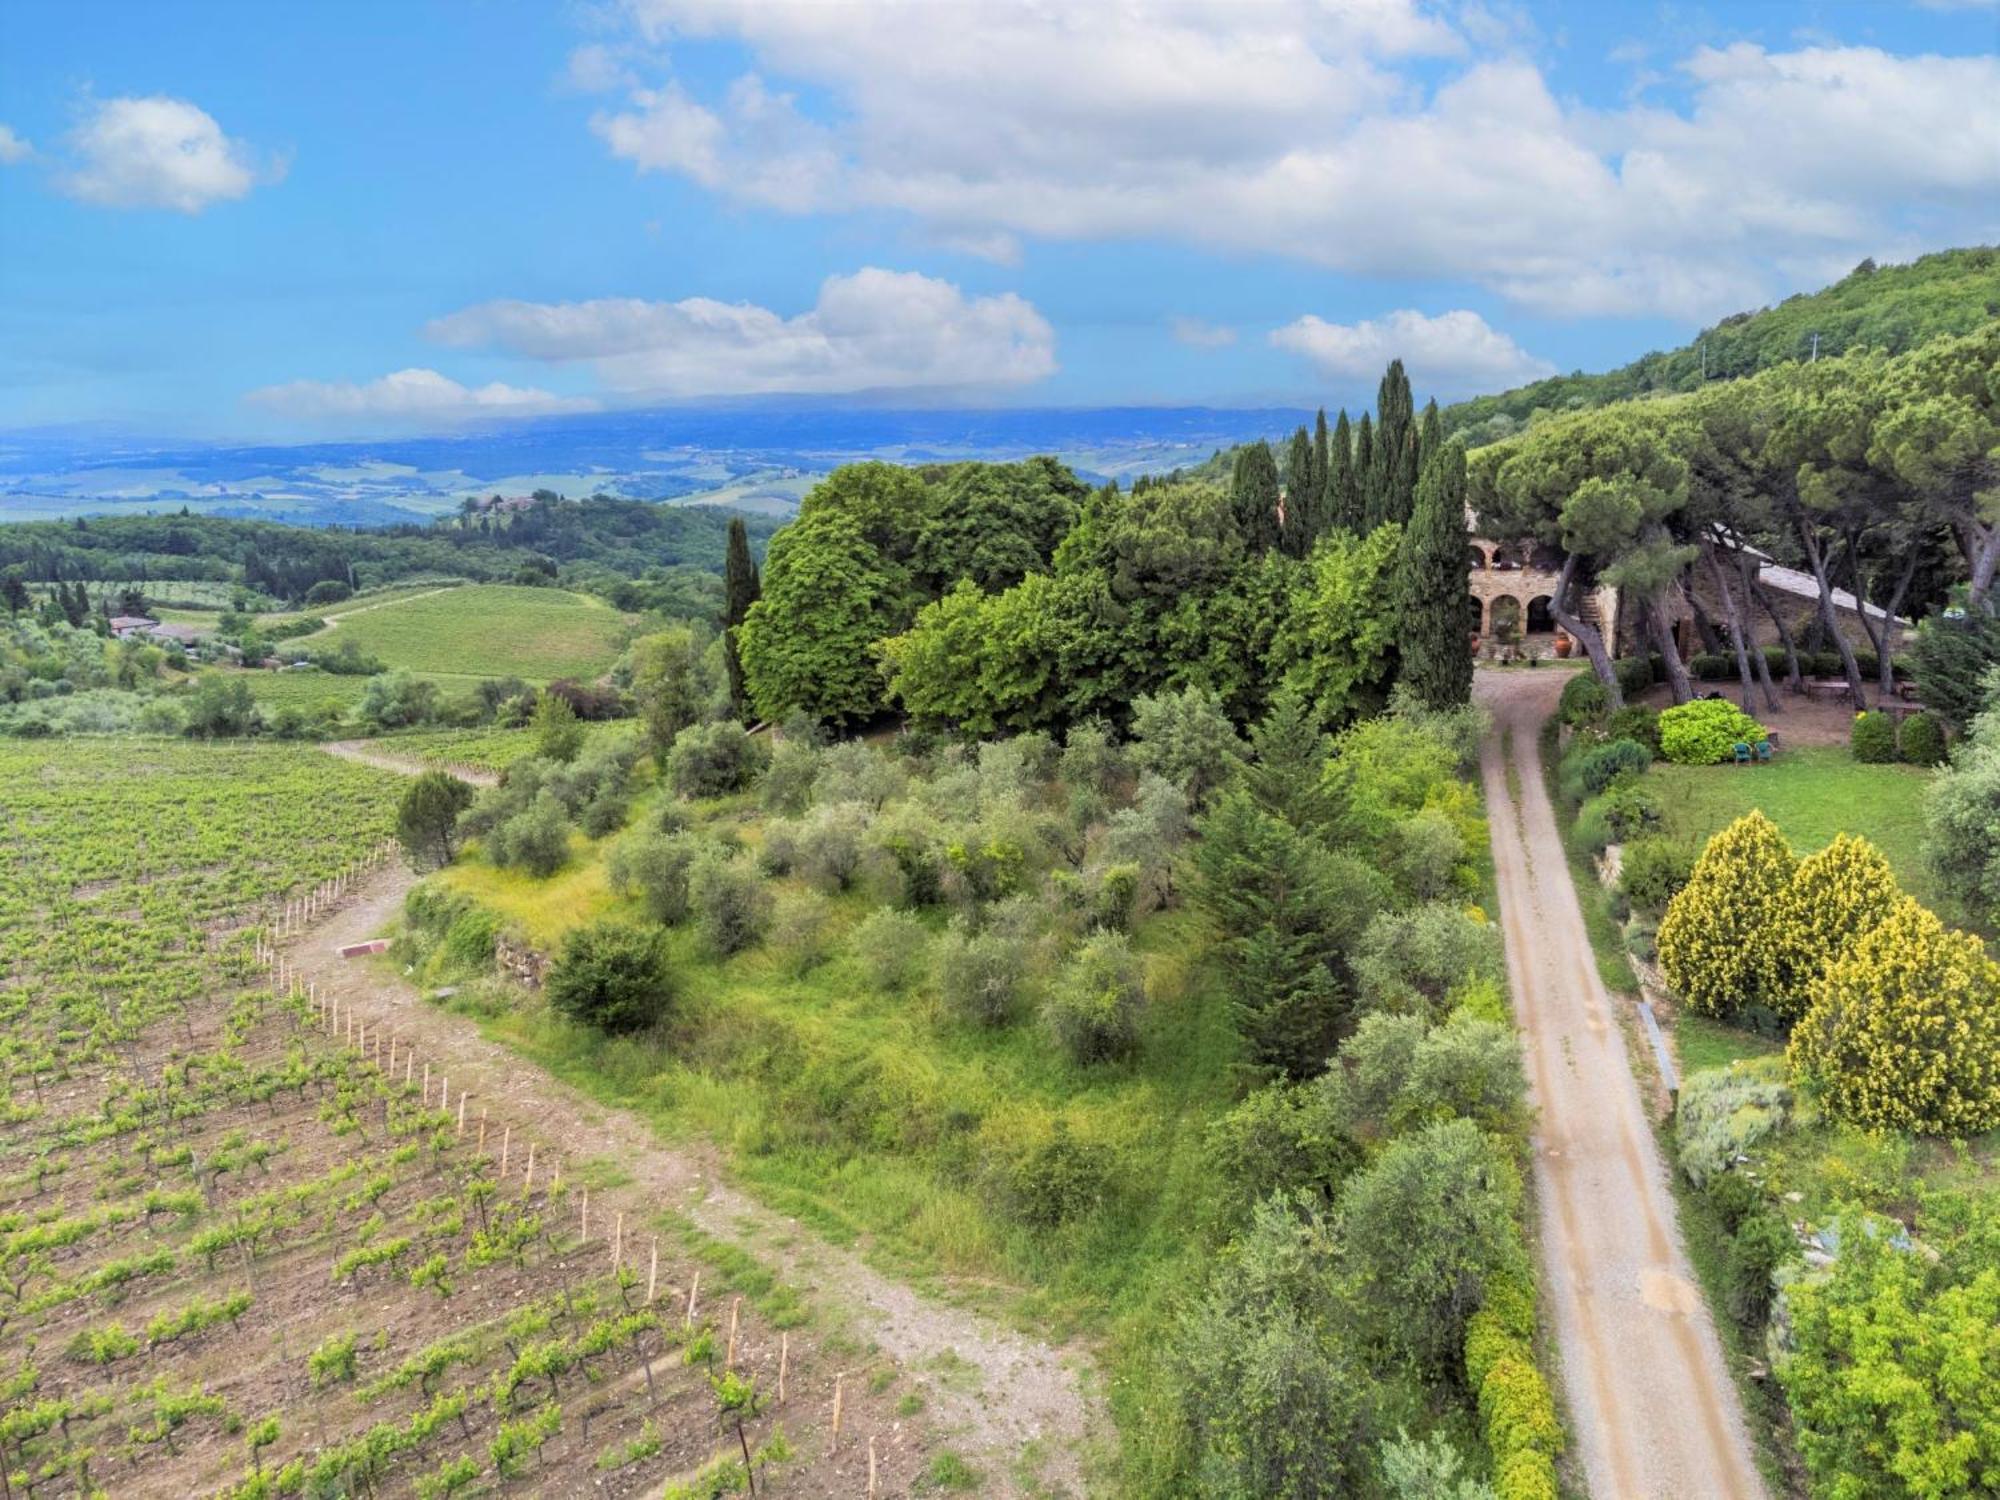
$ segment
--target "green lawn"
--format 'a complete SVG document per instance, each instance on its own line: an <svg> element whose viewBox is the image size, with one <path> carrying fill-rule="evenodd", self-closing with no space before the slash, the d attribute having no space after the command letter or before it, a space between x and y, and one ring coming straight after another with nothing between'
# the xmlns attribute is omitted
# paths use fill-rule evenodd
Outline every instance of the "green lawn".
<svg viewBox="0 0 2000 1500"><path fill-rule="evenodd" d="M1911 766L1859 764L1844 747L1813 747L1782 752L1770 765L1691 767L1658 763L1648 775L1649 785L1659 794L1670 833L1700 842L1754 807L1763 810L1801 854L1818 850L1842 832L1867 838L1881 849L1906 889L1932 908L1950 914L1953 904L1935 882L1922 857L1922 795L1934 773Z"/></svg>
<svg viewBox="0 0 2000 1500"><path fill-rule="evenodd" d="M470 585L433 592L418 591L378 605L345 613L325 631L299 639L313 649L336 649L347 641L393 668L464 677L517 676L538 682L563 677L592 678L610 668L625 634L626 618L601 601L561 590L503 585Z"/></svg>

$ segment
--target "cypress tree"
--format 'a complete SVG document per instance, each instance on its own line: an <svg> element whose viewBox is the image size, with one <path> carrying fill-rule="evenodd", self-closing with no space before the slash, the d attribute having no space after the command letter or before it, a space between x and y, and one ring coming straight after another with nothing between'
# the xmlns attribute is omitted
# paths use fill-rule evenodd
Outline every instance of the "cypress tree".
<svg viewBox="0 0 2000 1500"><path fill-rule="evenodd" d="M1434 450L1418 485L1412 515L1402 538L1398 562L1398 589L1403 627L1400 638L1401 680L1432 708L1449 708L1469 702L1473 668L1466 627L1466 561L1469 542L1465 516L1466 467L1462 447L1450 443Z"/></svg>
<svg viewBox="0 0 2000 1500"><path fill-rule="evenodd" d="M1232 510L1248 555L1256 557L1271 549L1279 540L1278 510L1280 489L1277 465L1268 443L1261 440L1239 450L1232 479L1231 496Z"/></svg>
<svg viewBox="0 0 2000 1500"><path fill-rule="evenodd" d="M1399 358L1391 362L1378 387L1375 442L1368 495L1370 528L1389 521L1406 522L1412 512L1417 471L1416 437L1411 389Z"/></svg>
<svg viewBox="0 0 2000 1500"><path fill-rule="evenodd" d="M737 629L761 593L760 577L749 547L745 525L741 517L733 517L729 523L725 564L725 589L724 634L725 658L732 703L739 718L747 713L748 703L737 643Z"/></svg>
<svg viewBox="0 0 2000 1500"><path fill-rule="evenodd" d="M1330 434L1324 408L1320 407L1316 415L1313 448L1313 478L1315 509L1319 531L1325 528L1328 506L1328 488L1330 472Z"/></svg>
<svg viewBox="0 0 2000 1500"><path fill-rule="evenodd" d="M1300 426L1292 437L1288 455L1282 538L1283 549L1290 556L1302 558L1311 546L1318 509L1314 481L1312 444L1305 427Z"/></svg>
<svg viewBox="0 0 2000 1500"><path fill-rule="evenodd" d="M1355 471L1354 436L1344 407L1339 413L1330 444L1327 490L1327 516L1329 526L1336 526L1358 534L1363 528L1363 515L1360 491Z"/></svg>
<svg viewBox="0 0 2000 1500"><path fill-rule="evenodd" d="M1360 418L1356 440L1353 469L1360 511L1357 534L1365 534L1379 524L1376 496L1377 472L1374 431L1370 414L1365 410Z"/></svg>

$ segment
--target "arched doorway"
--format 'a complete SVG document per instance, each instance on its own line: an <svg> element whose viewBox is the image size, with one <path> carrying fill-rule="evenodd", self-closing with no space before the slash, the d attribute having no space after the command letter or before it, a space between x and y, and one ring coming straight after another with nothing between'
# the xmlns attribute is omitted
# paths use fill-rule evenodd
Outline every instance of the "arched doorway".
<svg viewBox="0 0 2000 1500"><path fill-rule="evenodd" d="M1552 612L1552 595L1539 595L1530 599L1527 610L1527 631L1530 635L1551 633L1556 626Z"/></svg>
<svg viewBox="0 0 2000 1500"><path fill-rule="evenodd" d="M1499 595L1492 599L1490 609L1490 631L1497 640L1509 640L1518 638L1522 620L1522 612L1519 600L1512 595Z"/></svg>
<svg viewBox="0 0 2000 1500"><path fill-rule="evenodd" d="M1485 626L1485 606L1483 600L1473 595L1467 595L1465 602L1467 614L1466 619L1466 627L1471 634L1481 634Z"/></svg>
<svg viewBox="0 0 2000 1500"><path fill-rule="evenodd" d="M1485 549L1477 545L1468 544L1468 567L1470 571L1480 572L1488 570L1488 557Z"/></svg>

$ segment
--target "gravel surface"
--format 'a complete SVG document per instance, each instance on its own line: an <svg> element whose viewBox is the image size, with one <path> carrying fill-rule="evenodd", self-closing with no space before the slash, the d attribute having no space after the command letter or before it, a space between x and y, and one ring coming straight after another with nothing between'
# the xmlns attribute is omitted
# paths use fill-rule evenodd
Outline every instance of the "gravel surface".
<svg viewBox="0 0 2000 1500"><path fill-rule="evenodd" d="M1649 1127L1612 998L1599 978L1542 774L1537 739L1568 673L1480 673L1474 695L1495 714L1482 763L1509 970L1538 1122L1533 1141L1545 1294L1559 1344L1567 1405L1589 1492L1602 1500L1687 1500L1765 1495L1743 1418L1716 1333L1679 1235L1665 1166Z"/></svg>

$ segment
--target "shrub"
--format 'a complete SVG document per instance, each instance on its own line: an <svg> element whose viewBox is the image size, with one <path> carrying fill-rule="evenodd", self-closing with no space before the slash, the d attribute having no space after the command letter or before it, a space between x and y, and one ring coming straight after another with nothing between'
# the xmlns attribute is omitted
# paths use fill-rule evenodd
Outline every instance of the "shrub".
<svg viewBox="0 0 2000 1500"><path fill-rule="evenodd" d="M1940 720L1928 713L1919 712L1908 715L1901 722L1897 742L1898 754L1902 760L1914 765L1929 767L1943 764L1948 749Z"/></svg>
<svg viewBox="0 0 2000 1500"><path fill-rule="evenodd" d="M605 793L596 796L583 806L579 821L581 829L587 837L594 839L607 837L624 826L630 812L630 801L621 794Z"/></svg>
<svg viewBox="0 0 2000 1500"><path fill-rule="evenodd" d="M825 897L816 892L787 892L777 899L768 941L783 971L794 977L802 976L826 960L829 950L827 931L828 905Z"/></svg>
<svg viewBox="0 0 2000 1500"><path fill-rule="evenodd" d="M1324 1078L1300 1083L1274 1083L1258 1089L1208 1127L1206 1150L1211 1179L1221 1191L1223 1223L1229 1227L1247 1220L1254 1205L1273 1195L1310 1192L1330 1204L1342 1183L1362 1161L1362 1149L1342 1126L1340 1103Z"/></svg>
<svg viewBox="0 0 2000 1500"><path fill-rule="evenodd" d="M1025 1223L1040 1228L1054 1228L1097 1209L1103 1201L1111 1173L1111 1153L1106 1147L1076 1138L1064 1119L1057 1118L1048 1137L1017 1160L1007 1175L1005 1196L1009 1210Z"/></svg>
<svg viewBox="0 0 2000 1500"><path fill-rule="evenodd" d="M1762 813L1754 810L1711 837L1695 864L1686 886L1673 898L1659 927L1658 944L1661 967L1668 981L1692 1010L1708 1015L1733 1016L1760 1007L1775 1009L1777 977L1770 934L1773 909L1792 878L1798 862L1780 832Z"/></svg>
<svg viewBox="0 0 2000 1500"><path fill-rule="evenodd" d="M1688 842L1659 836L1636 838L1623 845L1621 853L1619 893L1633 911L1656 917L1664 913L1674 896L1686 885L1698 853Z"/></svg>
<svg viewBox="0 0 2000 1500"><path fill-rule="evenodd" d="M578 1022L614 1034L628 1034L648 1028L666 1017L673 995L673 979L661 934L653 930L602 920L571 931L549 973L546 992L552 1008Z"/></svg>
<svg viewBox="0 0 2000 1500"><path fill-rule="evenodd" d="M679 732L663 763L666 782L677 795L690 798L716 797L739 791L750 785L768 762L770 753L765 741L751 735L734 720L694 725Z"/></svg>
<svg viewBox="0 0 2000 1500"><path fill-rule="evenodd" d="M2000 1124L2000 969L1975 935L1951 930L1913 899L1906 896L1889 916L1830 963L1814 986L1810 1007L1793 1034L1789 1054L1793 1066L1817 1081L1833 1113L1865 1126L1933 1134L1972 1135Z"/></svg>
<svg viewBox="0 0 2000 1500"><path fill-rule="evenodd" d="M1598 795L1620 779L1642 774L1652 763L1652 753L1643 745L1630 739L1615 739L1590 750L1581 757L1577 774L1583 788L1588 795Z"/></svg>
<svg viewBox="0 0 2000 1500"><path fill-rule="evenodd" d="M1660 752L1659 711L1642 705L1628 705L1611 714L1605 722L1604 731L1607 738L1614 741L1621 739L1631 740L1642 745L1656 758Z"/></svg>
<svg viewBox="0 0 2000 1500"><path fill-rule="evenodd" d="M689 872L703 845L690 835L645 832L626 838L613 849L607 871L614 890L639 898L654 921L673 926L686 920L689 913Z"/></svg>
<svg viewBox="0 0 2000 1500"><path fill-rule="evenodd" d="M1000 1026L1012 1018L1026 973L1021 946L998 933L975 931L967 917L956 917L936 946L939 990L945 1009L962 1020L983 1026Z"/></svg>
<svg viewBox="0 0 2000 1500"><path fill-rule="evenodd" d="M1418 901L1431 900L1446 896L1457 884L1467 854L1465 838L1451 816L1440 808L1425 808L1393 824L1386 863L1400 888Z"/></svg>
<svg viewBox="0 0 2000 1500"><path fill-rule="evenodd" d="M532 724L537 744L536 754L543 759L558 763L567 763L574 760L583 748L586 733L568 699L545 691L538 700Z"/></svg>
<svg viewBox="0 0 2000 1500"><path fill-rule="evenodd" d="M1687 666L1691 676L1696 680L1707 682L1726 681L1736 676L1736 662L1733 653L1711 652L1700 652L1689 659Z"/></svg>
<svg viewBox="0 0 2000 1500"><path fill-rule="evenodd" d="M1715 764L1731 758L1736 743L1756 744L1768 738L1767 730L1735 704L1719 699L1703 699L1662 710L1659 721L1661 751L1667 760L1678 764L1699 765Z"/></svg>
<svg viewBox="0 0 2000 1500"><path fill-rule="evenodd" d="M1558 703L1558 714L1562 723L1575 727L1593 724L1602 719L1609 709L1609 693L1603 684L1590 672L1574 674L1564 685Z"/></svg>
<svg viewBox="0 0 2000 1500"><path fill-rule="evenodd" d="M1645 693L1653 685L1655 678L1651 659L1644 657L1628 657L1616 660L1613 664L1614 673L1622 694L1629 698Z"/></svg>
<svg viewBox="0 0 2000 1500"><path fill-rule="evenodd" d="M1850 749L1856 761L1874 764L1894 762L1896 755L1896 733L1892 717L1879 709L1856 714L1850 732Z"/></svg>
<svg viewBox="0 0 2000 1500"><path fill-rule="evenodd" d="M1353 960L1362 1000L1372 1008L1440 1016L1447 1007L1449 998L1467 979L1488 978L1498 982L1504 971L1498 929L1475 914L1451 903L1434 902L1405 911L1381 912L1366 927Z"/></svg>
<svg viewBox="0 0 2000 1500"><path fill-rule="evenodd" d="M867 805L849 801L814 806L793 832L793 866L801 876L834 891L845 890L859 874L867 847L865 840L871 815Z"/></svg>
<svg viewBox="0 0 2000 1500"><path fill-rule="evenodd" d="M1074 1062L1084 1065L1123 1058L1136 1049L1144 992L1140 965L1123 933L1100 932L1085 940L1053 985L1043 1008L1043 1020L1056 1040Z"/></svg>
<svg viewBox="0 0 2000 1500"><path fill-rule="evenodd" d="M1601 854L1609 844L1627 842L1657 830L1662 820L1662 813L1657 799L1650 789L1638 782L1612 786L1580 807L1571 835L1573 845L1590 854Z"/></svg>
<svg viewBox="0 0 2000 1500"><path fill-rule="evenodd" d="M726 957L758 943L769 923L773 898L753 869L718 847L711 847L696 858L688 873L689 902L700 941L713 956Z"/></svg>
<svg viewBox="0 0 2000 1500"><path fill-rule="evenodd" d="M1785 1080L1782 1066L1774 1059L1761 1059L1695 1073L1683 1082L1673 1120L1677 1164L1692 1183L1704 1189L1732 1168L1737 1158L1784 1126L1792 1104L1792 1091Z"/></svg>
<svg viewBox="0 0 2000 1500"><path fill-rule="evenodd" d="M559 801L548 792L538 794L528 808L508 819L487 836L488 854L496 865L521 867L537 878L547 878L568 861L570 828Z"/></svg>
<svg viewBox="0 0 2000 1500"><path fill-rule="evenodd" d="M790 815L801 814L809 803L819 767L819 752L810 739L786 734L772 747L760 791L761 805L769 812Z"/></svg>
<svg viewBox="0 0 2000 1500"><path fill-rule="evenodd" d="M873 911L854 928L850 936L850 948L873 988L894 993L905 989L924 969L930 943L930 932L915 915L884 906Z"/></svg>
<svg viewBox="0 0 2000 1500"><path fill-rule="evenodd" d="M1870 842L1842 833L1823 849L1803 859L1770 910L1769 933L1774 971L1772 1004L1782 1017L1792 1021L1804 1013L1812 985L1829 962L1886 918L1902 895L1886 858Z"/></svg>

